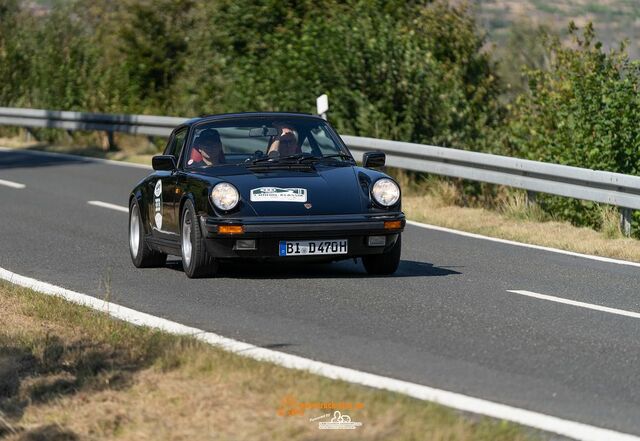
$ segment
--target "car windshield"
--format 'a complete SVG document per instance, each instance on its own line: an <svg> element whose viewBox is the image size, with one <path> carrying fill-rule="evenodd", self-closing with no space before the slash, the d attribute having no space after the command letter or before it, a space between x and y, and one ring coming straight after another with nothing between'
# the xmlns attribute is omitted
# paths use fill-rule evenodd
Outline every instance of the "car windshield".
<svg viewBox="0 0 640 441"><path fill-rule="evenodd" d="M351 163L353 160L351 156L338 140L337 136L327 123L314 118L294 118L263 117L257 118L237 119L200 124L196 126L186 158L186 168L212 167L225 164L266 165L292 161L299 162L334 161Z"/></svg>

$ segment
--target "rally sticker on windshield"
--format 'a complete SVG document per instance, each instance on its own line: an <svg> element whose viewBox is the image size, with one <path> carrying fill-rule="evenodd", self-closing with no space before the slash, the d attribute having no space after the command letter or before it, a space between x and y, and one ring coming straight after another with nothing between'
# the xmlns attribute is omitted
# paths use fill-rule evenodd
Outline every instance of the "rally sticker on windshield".
<svg viewBox="0 0 640 441"><path fill-rule="evenodd" d="M302 188L290 188L268 187L261 187L250 190L250 200L253 202L298 202L303 203L307 202L307 190Z"/></svg>

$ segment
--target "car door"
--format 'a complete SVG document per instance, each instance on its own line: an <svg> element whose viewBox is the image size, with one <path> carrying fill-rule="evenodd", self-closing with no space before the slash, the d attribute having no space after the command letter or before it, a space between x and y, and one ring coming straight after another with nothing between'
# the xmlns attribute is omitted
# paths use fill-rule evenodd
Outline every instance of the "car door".
<svg viewBox="0 0 640 441"><path fill-rule="evenodd" d="M154 236L163 239L177 240L177 236L179 233L179 227L177 218L176 207L179 197L176 193L178 175L176 170L172 171L156 171L158 179L150 184L154 186L153 193L154 197L152 207L153 214L151 217ZM188 127L183 127L178 129L172 134L163 155L173 155L178 165L181 152L186 140L188 131Z"/></svg>

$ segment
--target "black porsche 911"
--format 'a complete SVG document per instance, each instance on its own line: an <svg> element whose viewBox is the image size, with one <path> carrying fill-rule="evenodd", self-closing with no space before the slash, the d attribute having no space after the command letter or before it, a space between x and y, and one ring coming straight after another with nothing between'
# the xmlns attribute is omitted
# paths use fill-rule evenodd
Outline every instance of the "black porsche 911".
<svg viewBox="0 0 640 441"><path fill-rule="evenodd" d="M214 276L221 260L242 258L290 261L333 261L360 257L368 274L382 275L394 273L398 268L401 252L401 233L405 225L399 185L386 174L371 168L384 166L385 154L380 152L365 153L362 167L358 166L344 143L328 123L320 117L303 114L270 112L215 115L190 120L173 130L163 155L153 156L152 163L154 172L139 183L131 193L129 203L129 246L135 267L163 266L168 255L181 256L185 273L190 277Z"/></svg>

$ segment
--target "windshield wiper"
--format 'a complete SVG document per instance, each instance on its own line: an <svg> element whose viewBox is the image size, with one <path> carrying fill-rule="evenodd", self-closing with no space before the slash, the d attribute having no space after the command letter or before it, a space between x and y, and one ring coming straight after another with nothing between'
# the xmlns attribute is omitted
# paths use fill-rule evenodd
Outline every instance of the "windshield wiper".
<svg viewBox="0 0 640 441"><path fill-rule="evenodd" d="M340 154L335 154L320 156L308 156L300 159L299 162L302 162L308 160L320 160L336 158L347 159L352 161L352 157L349 155L342 153L338 153Z"/></svg>
<svg viewBox="0 0 640 441"><path fill-rule="evenodd" d="M282 157L279 159L282 161L296 160L297 162L301 162L306 159L314 158L314 156L309 156L312 154L308 153L297 153L299 154L295 154Z"/></svg>
<svg viewBox="0 0 640 441"><path fill-rule="evenodd" d="M347 159L353 162L352 156L343 153L320 156L314 156L309 153L299 153L297 154L280 157L275 155L271 156L264 156L256 158L250 161L251 165L259 164L264 162L276 164L281 163L288 163L295 162L300 164L306 161L316 160L318 161L328 159L338 158Z"/></svg>
<svg viewBox="0 0 640 441"><path fill-rule="evenodd" d="M261 156L250 160L251 165L252 164L255 164L263 162L266 162L271 160L276 161L278 158L274 156L270 156L264 155L266 156ZM247 159L246 162L249 162L249 159Z"/></svg>
<svg viewBox="0 0 640 441"><path fill-rule="evenodd" d="M310 153L300 153L296 154L287 156L271 155L265 155L255 158L251 160L251 164L255 164L265 162L270 162L277 163L281 161L290 162L288 161L295 160L300 161L301 159L309 157Z"/></svg>

